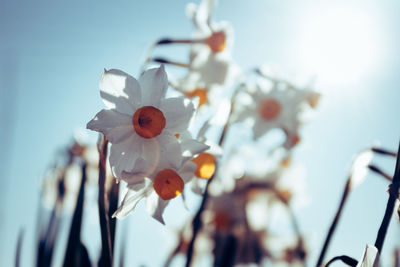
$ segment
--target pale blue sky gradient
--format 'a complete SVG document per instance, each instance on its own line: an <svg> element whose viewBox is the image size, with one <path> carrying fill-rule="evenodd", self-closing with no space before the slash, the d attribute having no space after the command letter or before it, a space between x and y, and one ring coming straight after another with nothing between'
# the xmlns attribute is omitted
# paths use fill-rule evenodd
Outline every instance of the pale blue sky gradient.
<svg viewBox="0 0 400 267"><path fill-rule="evenodd" d="M0 194L1 208L0 237L0 266L9 266L13 264L15 246L19 229L25 228L22 266L34 266L34 225L39 193L40 178L52 161L57 149L61 148L70 140L74 130L85 125L103 106L99 96L98 81L104 68L119 68L137 77L147 47L159 37L190 37L191 25L184 12L187 1L20 1L2 0L0 4L0 36L1 136L2 140ZM399 31L400 19L398 12L400 5L399 1L349 1L339 0L338 5L351 5L376 12L383 39L382 54L374 70L357 83L335 85L323 84L321 102L313 119L302 131L303 142L296 149L293 160L306 168L308 187L311 201L308 206L296 210L302 231L308 236L307 244L311 252L309 263L313 265L332 217L338 204L353 154L378 141L384 148L397 149L400 133L400 76ZM263 64L273 64L288 72L301 74L304 69L297 46L301 39L299 32L303 20L329 8L309 0L300 1L257 0L251 1L221 0L215 13L217 19L230 21L235 29L234 57L243 69ZM359 258L367 242L373 245L387 199L387 183L374 175L368 175L365 183L355 190L350 197L327 257L345 254ZM130 244L128 262L135 266L142 262L148 266L160 266L169 250L167 229L146 215L141 204L125 223L132 224L127 236ZM181 224L188 215L178 202L167 209L166 224ZM384 259L391 261L392 244L399 235L398 219L394 216L385 247ZM381 160L380 165L389 173L393 173L395 160ZM183 59L177 49L158 51L169 57Z"/></svg>

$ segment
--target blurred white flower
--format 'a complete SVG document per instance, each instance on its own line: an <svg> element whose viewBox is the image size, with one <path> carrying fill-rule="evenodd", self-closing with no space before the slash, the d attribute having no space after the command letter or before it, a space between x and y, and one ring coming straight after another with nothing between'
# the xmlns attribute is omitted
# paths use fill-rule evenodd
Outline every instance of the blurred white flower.
<svg viewBox="0 0 400 267"><path fill-rule="evenodd" d="M214 7L214 1L210 0L203 0L198 6L192 3L187 6L187 15L192 21L194 26L193 43L192 42L189 63L189 71L187 75L176 81L174 87L189 97L199 97L199 106L207 104L217 96L213 91L221 91L220 86L225 86L230 84L237 76L240 73L239 68L234 62L231 55L231 48L233 44L233 30L229 23L225 22L213 22L210 17Z"/></svg>
<svg viewBox="0 0 400 267"><path fill-rule="evenodd" d="M113 174L119 178L125 179L125 173L138 172L148 172L157 166L162 151L169 151L167 159L173 168L180 168L182 161L180 145L175 135L181 133L186 130L194 111L194 106L190 101L182 97L174 98L165 98L168 82L164 67L160 67L147 70L140 76L139 81L121 70L113 69L105 72L100 79L100 91L103 101L108 108L101 111L87 124L87 128L103 133L111 143L110 162ZM142 180L134 181L128 180L129 185L135 182L142 182Z"/></svg>
<svg viewBox="0 0 400 267"><path fill-rule="evenodd" d="M368 172L368 166L371 161L373 156L373 152L371 150L367 150L360 153L360 154L356 156L353 162L350 174L350 186L352 189L360 185L364 181L366 176Z"/></svg>
<svg viewBox="0 0 400 267"><path fill-rule="evenodd" d="M320 95L308 90L302 90L289 86L280 87L278 84L273 84L272 88L268 90L257 86L254 92L248 92L252 98L252 102L237 112L235 121L239 121L251 119L253 124L253 135L254 139L258 139L272 129L277 128L281 129L286 134L286 140L283 145L287 149L294 147L300 141L299 128L302 122L300 117L306 103L307 104L314 108Z"/></svg>

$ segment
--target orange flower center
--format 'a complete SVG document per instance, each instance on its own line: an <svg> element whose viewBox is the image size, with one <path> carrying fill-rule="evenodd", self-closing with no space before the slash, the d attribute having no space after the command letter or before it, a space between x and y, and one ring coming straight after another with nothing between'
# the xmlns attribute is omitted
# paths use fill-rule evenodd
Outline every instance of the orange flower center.
<svg viewBox="0 0 400 267"><path fill-rule="evenodd" d="M153 138L159 135L165 127L166 123L166 120L162 112L158 109L152 106L145 106L138 109L134 114L132 118L132 122L135 130L138 135L144 138Z"/></svg>
<svg viewBox="0 0 400 267"><path fill-rule="evenodd" d="M266 98L268 99L264 99L260 104L258 108L258 111L261 117L266 120L273 120L277 118L280 115L281 111L281 105L276 99L270 98Z"/></svg>
<svg viewBox="0 0 400 267"><path fill-rule="evenodd" d="M185 95L190 98L197 97L199 98L199 107L207 103L208 103L208 101L207 90L203 88L196 88L195 90L188 92Z"/></svg>
<svg viewBox="0 0 400 267"><path fill-rule="evenodd" d="M182 179L174 170L170 169L164 169L157 174L154 181L153 186L157 194L164 200L169 200L181 194L184 188L184 183Z"/></svg>
<svg viewBox="0 0 400 267"><path fill-rule="evenodd" d="M226 47L226 34L223 32L225 31L220 31L216 32L213 32L211 36L210 36L206 39L206 43L209 47L213 53L217 53L223 51Z"/></svg>
<svg viewBox="0 0 400 267"><path fill-rule="evenodd" d="M194 173L197 177L205 179L209 179L214 174L216 165L215 162L215 157L212 155L208 153L200 153L197 157L192 160L193 162L197 164L197 168Z"/></svg>

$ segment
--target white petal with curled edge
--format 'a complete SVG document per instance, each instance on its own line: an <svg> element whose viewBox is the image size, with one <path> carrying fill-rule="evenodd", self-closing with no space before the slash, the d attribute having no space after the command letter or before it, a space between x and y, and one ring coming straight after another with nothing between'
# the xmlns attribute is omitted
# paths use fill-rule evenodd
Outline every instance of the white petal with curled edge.
<svg viewBox="0 0 400 267"><path fill-rule="evenodd" d="M188 128L190 120L192 117L195 109L193 103L189 99L182 97L178 97L176 98L170 98L161 100L160 105L160 109L163 113L166 119L166 126L165 128L172 132L180 132L185 130Z"/></svg>
<svg viewBox="0 0 400 267"><path fill-rule="evenodd" d="M139 81L140 85L142 89L142 106L151 106L158 107L161 99L165 96L168 85L168 78L163 65L161 65L160 68L154 68L147 70L140 76Z"/></svg>
<svg viewBox="0 0 400 267"><path fill-rule="evenodd" d="M139 84L135 78L124 72L120 70L114 69L108 70L110 71L105 71L100 80L99 86L100 88L100 93L104 103L107 107L111 109L115 109L120 112L125 114L132 115L137 107L141 101L141 92Z"/></svg>
<svg viewBox="0 0 400 267"><path fill-rule="evenodd" d="M203 143L197 141L193 139L186 139L181 142L181 146L182 154L184 157L191 157L204 151L210 148L209 146Z"/></svg>
<svg viewBox="0 0 400 267"><path fill-rule="evenodd" d="M136 161L142 152L142 147L141 149L142 142L141 137L133 133L130 137L121 142L112 144L110 151L110 163L113 173L117 178L121 178L123 171L129 172L133 172Z"/></svg>
<svg viewBox="0 0 400 267"><path fill-rule="evenodd" d="M122 202L120 207L113 213L112 217L115 218L121 219L125 217L134 210L134 209L139 201L143 198L150 194L150 193L152 189L152 183L147 180L147 181L144 182L140 184L130 187L129 188Z"/></svg>
<svg viewBox="0 0 400 267"><path fill-rule="evenodd" d="M165 224L163 217L163 213L166 206L168 205L169 201L166 201L160 198L154 190L148 197L146 200L146 211L154 218L160 222L160 223Z"/></svg>
<svg viewBox="0 0 400 267"><path fill-rule="evenodd" d="M361 262L360 260L356 267L378 267L379 265L379 253L376 247L371 245L368 245L367 243Z"/></svg>
<svg viewBox="0 0 400 267"><path fill-rule="evenodd" d="M97 131L103 133L111 143L121 142L133 134L133 128L131 120L131 116L117 112L116 110L106 110L102 109L87 125L87 128L91 130Z"/></svg>

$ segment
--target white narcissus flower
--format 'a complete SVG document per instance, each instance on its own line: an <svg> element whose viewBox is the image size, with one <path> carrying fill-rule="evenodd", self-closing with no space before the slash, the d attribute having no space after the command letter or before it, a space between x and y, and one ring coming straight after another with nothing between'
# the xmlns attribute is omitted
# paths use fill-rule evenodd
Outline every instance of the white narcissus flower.
<svg viewBox="0 0 400 267"><path fill-rule="evenodd" d="M128 185L128 190L120 206L113 216L120 219L126 217L131 212L132 212L137 204L141 199L146 198L146 209L149 214L160 222L164 224L164 220L162 216L165 208L171 199L175 198L182 193L185 185L188 182L192 179L196 166L193 162L186 160L184 164L178 169L170 165L166 160L157 166L154 172L146 177L143 182L134 184ZM142 174L137 174L140 178Z"/></svg>
<svg viewBox="0 0 400 267"><path fill-rule="evenodd" d="M187 14L194 24L194 32L193 36L195 41L191 46L189 62L189 71L187 75L175 82L175 88L189 97L199 97L199 107L207 103L212 97L208 94L212 90L220 90L219 86L230 84L233 79L239 74L239 69L232 59L231 52L231 48L233 44L233 30L229 23L225 22L216 23L211 21L211 14L214 7L214 1L210 0L203 0L199 6L192 3L187 6Z"/></svg>
<svg viewBox="0 0 400 267"><path fill-rule="evenodd" d="M159 159L156 166L152 169L144 168L139 168L133 173L124 172L123 179L128 182L128 190L119 208L113 216L119 218L123 218L133 211L136 205L142 198L146 198L146 208L149 214L159 221L164 224L162 215L165 208L170 200L182 194L182 196L185 185L192 179L197 166L190 160L196 155L209 148L208 146L191 138L189 131L185 131L180 135L174 137L179 140L181 147L181 153L182 163L178 167L171 164L168 158L173 156L169 150L161 150ZM145 164L144 160L139 159L137 165Z"/></svg>
<svg viewBox="0 0 400 267"><path fill-rule="evenodd" d="M317 100L317 95L310 91L302 90L288 86L281 88L275 85L272 89L266 92L259 87L253 92L249 92L252 99L252 103L238 114L237 115L236 122L250 118L253 120L253 135L254 139L258 139L272 129L277 128L282 129L286 136L286 140L283 146L287 149L289 149L296 145L300 140L298 130L301 123L300 116L305 103L309 104L311 107L315 107Z"/></svg>
<svg viewBox="0 0 400 267"><path fill-rule="evenodd" d="M104 134L111 144L109 159L113 174L131 184L142 182L142 178L134 181L129 173L150 172L159 164L161 153L168 151L167 161L174 168L178 169L182 165L181 147L175 135L185 132L194 111L194 106L189 100L182 97L174 98L165 98L166 91L168 86L168 80L163 66L147 70L140 76L139 81L123 71L114 69L105 72L100 79L100 93L103 100L108 109L103 109L87 124L87 128Z"/></svg>

